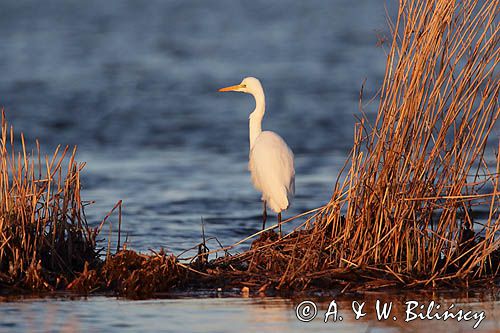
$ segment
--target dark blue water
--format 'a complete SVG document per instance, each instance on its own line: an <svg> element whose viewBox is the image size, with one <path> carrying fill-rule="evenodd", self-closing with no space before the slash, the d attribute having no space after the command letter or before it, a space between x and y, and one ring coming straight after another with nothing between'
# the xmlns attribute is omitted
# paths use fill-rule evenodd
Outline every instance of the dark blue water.
<svg viewBox="0 0 500 333"><path fill-rule="evenodd" d="M376 46L378 36L386 30L384 2L364 1L49 1L43 2L4 0L0 3L0 104L5 106L10 122L31 141L38 137L49 154L57 144L79 145L78 160L88 162L83 181L85 199L97 202L86 210L90 223L98 223L119 199L124 201L124 230L129 236L129 245L141 251L162 246L175 252L199 242L201 217L205 220L207 236L216 236L226 246L260 228L261 197L252 187L247 169L248 147L248 115L254 107L251 96L216 93L218 88L239 82L245 76L256 76L262 80L267 96L267 112L263 126L282 135L294 151L296 159L296 199L285 217L320 206L328 201L333 183L350 149L361 84L367 78L366 96L374 95L383 76L385 63L384 50Z"/></svg>

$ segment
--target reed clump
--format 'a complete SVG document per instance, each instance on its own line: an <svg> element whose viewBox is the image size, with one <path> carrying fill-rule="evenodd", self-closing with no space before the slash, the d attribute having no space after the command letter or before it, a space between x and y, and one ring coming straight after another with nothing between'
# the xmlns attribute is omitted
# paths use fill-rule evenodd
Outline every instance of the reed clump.
<svg viewBox="0 0 500 333"><path fill-rule="evenodd" d="M151 297L156 294L174 289L178 290L184 288L190 280L195 280L195 276L190 276L189 268L179 263L175 256L166 254L163 250L152 255L143 254L130 250L121 250L106 259L102 264L93 269L85 268L65 289L83 293L90 293L94 291L111 291L117 294L133 298L140 298Z"/></svg>
<svg viewBox="0 0 500 333"><path fill-rule="evenodd" d="M81 272L86 265L94 265L97 259L96 240L97 232L88 226L83 211L83 205L80 195L80 172L83 166L75 161L76 147L72 150L58 146L53 155L42 157L38 141L36 147L36 152L27 152L23 134L20 138L20 150L16 146L16 140L13 128L9 126L2 111L0 147L0 289L4 287L40 290L51 290L65 285L75 277L76 272Z"/></svg>
<svg viewBox="0 0 500 333"><path fill-rule="evenodd" d="M389 52L376 120L371 125L364 115L355 127L354 144L345 171L335 185L331 200L307 222L306 232L296 232L275 243L257 246L236 259L248 261L248 270L258 276L269 276L268 282L279 288L307 288L313 285L364 289L400 285L409 287L436 286L465 286L498 280L500 268L500 218L499 209L500 141L497 149L487 150L487 143L498 141L499 93L499 1L401 0L396 22L388 21L393 37Z"/></svg>

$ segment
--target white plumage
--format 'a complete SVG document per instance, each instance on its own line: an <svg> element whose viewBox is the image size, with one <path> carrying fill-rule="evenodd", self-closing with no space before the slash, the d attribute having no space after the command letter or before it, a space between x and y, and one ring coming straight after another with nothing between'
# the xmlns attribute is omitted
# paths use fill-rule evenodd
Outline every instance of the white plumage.
<svg viewBox="0 0 500 333"><path fill-rule="evenodd" d="M266 203L274 212L278 213L278 223L281 231L281 212L289 207L295 192L295 174L293 157L293 153L282 138L276 133L269 131L262 131L261 127L262 119L265 113L265 95L261 84L258 79L251 77L247 77L240 84L220 89L218 91L235 91L248 93L254 96L256 105L254 111L250 114L249 121L249 139L250 143L249 164L249 168L254 186L262 193L262 199L264 203L263 222L263 228L265 227L266 215Z"/></svg>
<svg viewBox="0 0 500 333"><path fill-rule="evenodd" d="M293 153L280 136L273 132L269 131L264 131L257 137L253 146L250 151L249 160L249 168L254 186L262 193L262 198L274 212L279 213L288 208L295 191L294 180L294 172Z"/></svg>

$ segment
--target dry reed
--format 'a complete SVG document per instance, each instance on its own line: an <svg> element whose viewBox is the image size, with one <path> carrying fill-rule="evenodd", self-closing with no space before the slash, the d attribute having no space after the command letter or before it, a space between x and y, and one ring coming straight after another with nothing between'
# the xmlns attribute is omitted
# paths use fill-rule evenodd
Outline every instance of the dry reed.
<svg viewBox="0 0 500 333"><path fill-rule="evenodd" d="M40 144L36 143L36 154L27 151L23 135L20 136L21 150L17 150L13 127L9 128L2 110L2 119L0 149L0 287L18 287L38 290L51 289L63 286L87 265L93 265L97 260L96 241L97 232L87 226L80 194L80 174L83 164L78 165L75 161L76 147L72 150L58 146L52 156L41 157Z"/></svg>
<svg viewBox="0 0 500 333"><path fill-rule="evenodd" d="M499 1L401 0L395 23L389 22L393 35L375 123L369 126L365 115L355 127L353 148L348 163L347 174L335 184L333 196L328 204L313 217L314 224L306 230L271 246L257 247L252 254L243 255L257 275L275 271L273 284L278 288L293 287L307 288L310 284L358 286L365 288L398 285L413 287L427 285L468 286L471 282L492 281L499 276L500 219L499 208L500 141L497 151L486 151L488 140L498 140L499 94ZM483 218L480 224L475 218L480 211ZM496 166L492 162L496 153ZM267 251L264 257L258 252Z"/></svg>

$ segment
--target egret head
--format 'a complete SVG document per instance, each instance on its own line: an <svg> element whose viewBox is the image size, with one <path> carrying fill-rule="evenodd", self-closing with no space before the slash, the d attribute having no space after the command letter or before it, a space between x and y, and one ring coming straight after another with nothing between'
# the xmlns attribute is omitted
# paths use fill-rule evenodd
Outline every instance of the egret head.
<svg viewBox="0 0 500 333"><path fill-rule="evenodd" d="M257 94L261 94L263 91L262 86L259 80L253 77L245 77L240 84L235 85L219 89L218 91L221 92L234 91L246 93L251 94L255 96Z"/></svg>

